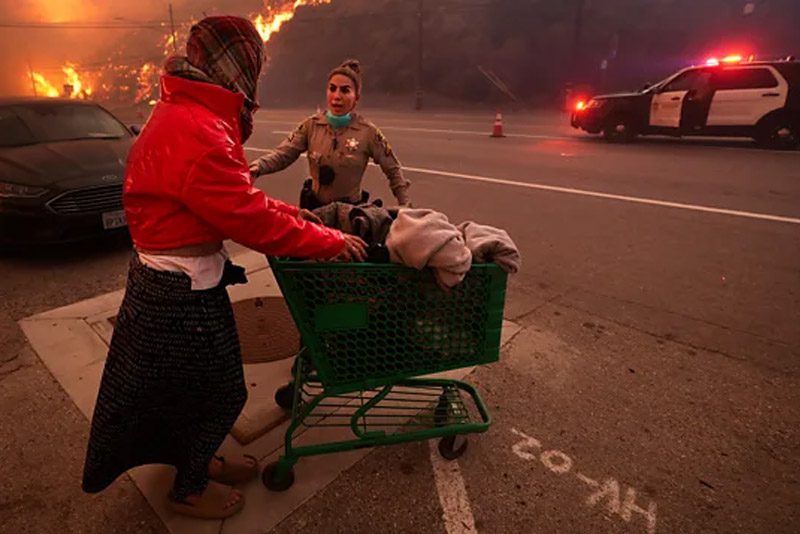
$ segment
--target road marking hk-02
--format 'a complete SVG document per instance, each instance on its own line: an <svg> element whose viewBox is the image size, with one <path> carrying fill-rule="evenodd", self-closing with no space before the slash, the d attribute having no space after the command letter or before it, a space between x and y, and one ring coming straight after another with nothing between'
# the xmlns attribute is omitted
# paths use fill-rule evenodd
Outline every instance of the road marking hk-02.
<svg viewBox="0 0 800 534"><path fill-rule="evenodd" d="M544 450L541 441L512 427L511 432L520 439L511 448L512 452L521 459L528 462L539 462L552 473L559 476L573 475L574 479L588 486L591 492L585 500L586 505L593 508L600 506L605 514L621 518L626 523L632 523L635 514L643 519L647 534L655 534L657 525L657 504L650 500L645 508L637 504L637 492L632 486L623 488L615 478L607 477L600 481L593 479L582 473L574 470L574 460L564 452L557 450Z"/></svg>

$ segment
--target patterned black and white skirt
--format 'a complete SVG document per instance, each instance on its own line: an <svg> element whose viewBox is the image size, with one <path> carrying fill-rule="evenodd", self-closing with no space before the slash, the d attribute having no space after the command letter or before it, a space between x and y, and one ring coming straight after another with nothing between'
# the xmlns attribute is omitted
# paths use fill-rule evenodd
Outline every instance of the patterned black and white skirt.
<svg viewBox="0 0 800 534"><path fill-rule="evenodd" d="M208 465L243 408L247 394L243 373L239 342L230 300L223 284L210 290L192 291L189 277L183 274L153 270L143 265L135 256L130 266L125 296L117 318L93 417L84 470L83 490L92 493L103 490L128 469L145 464L168 464L178 468L173 494L178 500L202 491L207 484Z"/></svg>

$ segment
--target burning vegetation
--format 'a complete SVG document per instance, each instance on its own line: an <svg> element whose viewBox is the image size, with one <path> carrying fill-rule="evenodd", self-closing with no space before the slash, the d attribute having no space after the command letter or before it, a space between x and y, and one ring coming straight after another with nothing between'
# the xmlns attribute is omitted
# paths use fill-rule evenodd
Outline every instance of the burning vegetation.
<svg viewBox="0 0 800 534"><path fill-rule="evenodd" d="M179 43L184 43L192 24L197 21L193 19L176 25L174 29L167 23L160 23L160 36L154 38L152 28L136 29L117 42L109 56L92 62L82 63L67 61L59 71L45 74L30 67L28 74L30 86L35 96L58 97L139 103L148 102L153 104L156 97L161 64L167 56L180 51ZM287 22L293 18L297 9L302 6L329 4L332 0L265 0L263 11L249 16L261 35L265 43Z"/></svg>

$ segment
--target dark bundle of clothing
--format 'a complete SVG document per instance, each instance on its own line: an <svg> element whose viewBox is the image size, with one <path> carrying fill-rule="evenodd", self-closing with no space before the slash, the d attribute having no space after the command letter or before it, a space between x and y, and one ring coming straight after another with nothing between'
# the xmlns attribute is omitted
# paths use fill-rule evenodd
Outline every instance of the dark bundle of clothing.
<svg viewBox="0 0 800 534"><path fill-rule="evenodd" d="M391 226L398 213L397 208L386 209L377 201L372 203L366 203L355 205L344 202L335 202L316 209L313 211L323 222L326 226L338 229L346 233L359 236L367 243L368 262L381 263L388 263L390 259L389 251L386 247L386 240Z"/></svg>

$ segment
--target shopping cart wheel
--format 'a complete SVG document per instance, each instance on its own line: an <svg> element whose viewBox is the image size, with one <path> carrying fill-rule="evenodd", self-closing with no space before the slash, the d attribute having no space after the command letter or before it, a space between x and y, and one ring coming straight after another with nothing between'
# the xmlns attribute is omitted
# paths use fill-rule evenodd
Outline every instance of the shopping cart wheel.
<svg viewBox="0 0 800 534"><path fill-rule="evenodd" d="M294 472L292 467L289 467L287 471L281 475L279 471L280 461L276 461L269 464L265 467L262 473L262 481L265 487L271 491L278 492L286 491L294 484L295 478Z"/></svg>
<svg viewBox="0 0 800 534"><path fill-rule="evenodd" d="M456 460L464 454L468 446L468 441L466 437L462 435L453 435L451 436L446 436L439 441L438 447L440 455L445 459L450 460Z"/></svg>
<svg viewBox="0 0 800 534"><path fill-rule="evenodd" d="M278 406L285 410L292 410L294 399L294 382L289 382L288 384L278 389L275 394L274 399Z"/></svg>

